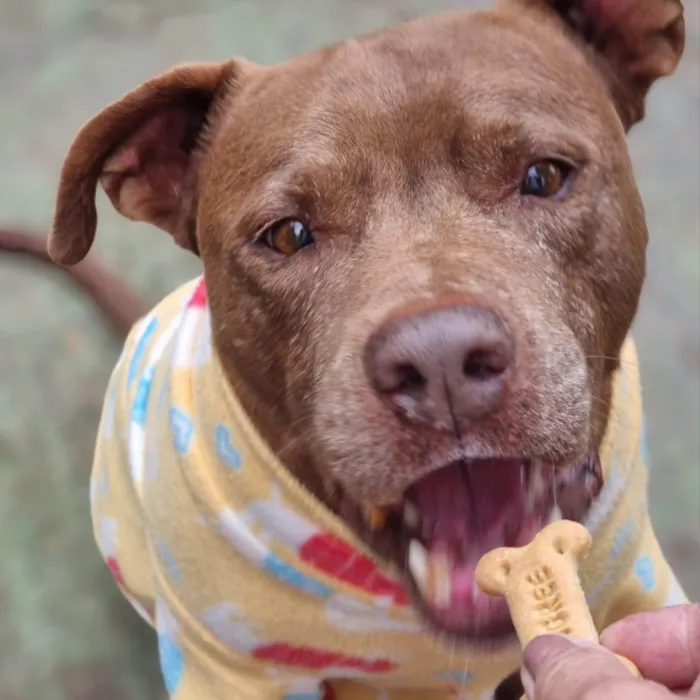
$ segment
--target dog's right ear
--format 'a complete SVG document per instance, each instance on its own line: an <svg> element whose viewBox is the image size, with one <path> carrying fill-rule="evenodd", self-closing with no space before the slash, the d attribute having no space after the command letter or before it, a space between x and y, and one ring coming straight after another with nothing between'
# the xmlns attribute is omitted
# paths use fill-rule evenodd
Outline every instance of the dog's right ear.
<svg viewBox="0 0 700 700"><path fill-rule="evenodd" d="M99 180L116 210L129 219L149 222L170 233L179 245L196 252L194 213L198 146L212 112L223 95L237 89L249 64L237 60L221 63L188 64L176 67L150 80L100 112L80 130L66 156L61 173L53 225L48 244L50 257L58 264L73 265L86 256L94 240L97 221L95 202L96 187Z"/></svg>
<svg viewBox="0 0 700 700"><path fill-rule="evenodd" d="M685 42L685 24L682 0L500 0L503 6L520 8L524 6L556 15L590 53L605 82L623 124L628 129L643 118L647 93L655 81L674 72L683 53Z"/></svg>

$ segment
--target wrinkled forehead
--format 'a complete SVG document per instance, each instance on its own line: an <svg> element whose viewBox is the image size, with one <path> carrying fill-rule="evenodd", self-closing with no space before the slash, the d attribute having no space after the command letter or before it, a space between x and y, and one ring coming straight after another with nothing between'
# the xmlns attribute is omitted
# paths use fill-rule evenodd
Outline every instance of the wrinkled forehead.
<svg viewBox="0 0 700 700"><path fill-rule="evenodd" d="M550 25L542 26L528 17L485 12L444 14L343 44L322 65L305 110L304 125L310 137L342 137L343 150L361 138L385 148L410 135L412 141L445 137L457 129L495 126L545 133L575 131L595 141L602 129L601 112L608 116L612 110L600 108L606 102L603 87L583 56L552 20Z"/></svg>
<svg viewBox="0 0 700 700"><path fill-rule="evenodd" d="M484 12L439 15L352 41L268 70L261 81L229 115L226 142L236 144L238 163L251 159L247 172L262 167L278 179L293 172L297 180L307 174L321 177L350 171L358 186L371 170L390 180L429 167L440 167L455 157L461 162L502 158L493 148L521 151L537 143L555 148L563 144L581 152L609 149L623 132L613 126L617 120L600 82L584 57L554 24L545 27L527 17Z"/></svg>

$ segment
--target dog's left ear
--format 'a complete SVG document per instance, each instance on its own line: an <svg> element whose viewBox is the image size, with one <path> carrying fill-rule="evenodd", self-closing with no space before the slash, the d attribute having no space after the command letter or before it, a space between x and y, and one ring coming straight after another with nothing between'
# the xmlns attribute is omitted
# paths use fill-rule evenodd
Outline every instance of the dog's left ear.
<svg viewBox="0 0 700 700"><path fill-rule="evenodd" d="M674 72L683 53L685 41L684 13L681 0L505 0L503 4L516 4L539 8L556 13L585 45L604 77L623 124L628 129L643 118L646 95L655 80Z"/></svg>

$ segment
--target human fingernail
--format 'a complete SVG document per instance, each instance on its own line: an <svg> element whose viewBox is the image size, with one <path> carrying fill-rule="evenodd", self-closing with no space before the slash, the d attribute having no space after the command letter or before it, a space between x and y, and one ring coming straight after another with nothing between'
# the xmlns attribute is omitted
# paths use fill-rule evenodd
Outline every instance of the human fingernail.
<svg viewBox="0 0 700 700"><path fill-rule="evenodd" d="M574 636L567 636L563 638L565 638L573 645L580 648L592 650L593 649L597 650L601 650L601 645L597 642Z"/></svg>
<svg viewBox="0 0 700 700"><path fill-rule="evenodd" d="M523 666L528 672L532 678L536 678L540 668L550 660L568 651L573 647L589 650L600 650L601 646L591 641L573 636L551 634L538 637L528 644L524 651Z"/></svg>

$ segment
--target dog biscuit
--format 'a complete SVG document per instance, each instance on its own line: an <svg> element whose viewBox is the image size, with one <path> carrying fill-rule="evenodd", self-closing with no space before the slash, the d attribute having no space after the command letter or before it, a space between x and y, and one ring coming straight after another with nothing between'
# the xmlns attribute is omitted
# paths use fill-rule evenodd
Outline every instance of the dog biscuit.
<svg viewBox="0 0 700 700"><path fill-rule="evenodd" d="M487 553L480 561L476 570L477 585L487 594L506 598L522 649L536 637L551 633L573 635L597 643L599 636L588 607L578 574L579 565L587 555L592 543L591 535L582 524L570 521L558 521L551 524L539 533L530 544L521 548L500 548ZM639 678L639 672L629 660L618 657Z"/></svg>

